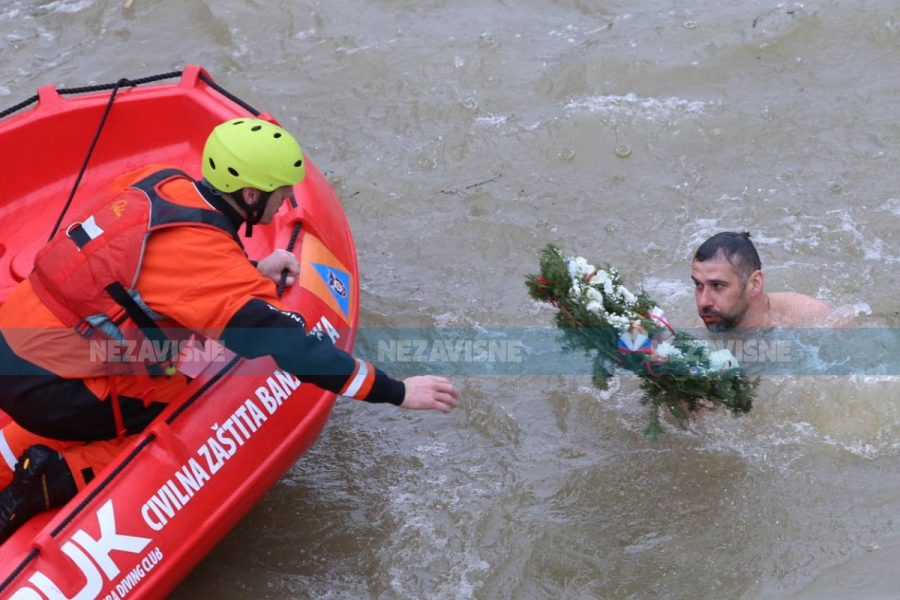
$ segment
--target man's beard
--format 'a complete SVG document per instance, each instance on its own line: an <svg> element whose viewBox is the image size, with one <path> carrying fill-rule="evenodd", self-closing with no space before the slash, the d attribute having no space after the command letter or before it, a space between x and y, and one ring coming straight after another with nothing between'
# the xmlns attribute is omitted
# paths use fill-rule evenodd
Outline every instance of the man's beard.
<svg viewBox="0 0 900 600"><path fill-rule="evenodd" d="M718 317L719 321L715 325L704 320L704 324L708 330L714 333L719 333L734 329L741 320L746 312L746 308L738 314L727 314L713 310L701 311L699 316L713 316Z"/></svg>

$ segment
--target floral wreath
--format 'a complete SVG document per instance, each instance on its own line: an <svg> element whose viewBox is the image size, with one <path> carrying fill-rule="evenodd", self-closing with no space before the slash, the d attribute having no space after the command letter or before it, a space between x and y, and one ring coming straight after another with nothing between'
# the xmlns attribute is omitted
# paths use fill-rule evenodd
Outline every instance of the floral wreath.
<svg viewBox="0 0 900 600"><path fill-rule="evenodd" d="M736 359L728 350L711 351L707 342L675 330L666 320L663 312L644 291L634 294L623 285L619 271L610 266L600 270L580 256L566 256L551 243L540 254L540 275L527 275L526 285L532 298L557 307L556 324L563 332L563 348L568 351L581 351L592 359L594 385L601 389L607 389L609 378L617 374L629 372L641 377L642 403L650 408L649 421L643 433L654 441L663 434L659 409L666 409L683 428L692 414L724 407L736 416L750 412L758 380L747 377L740 368Z"/></svg>

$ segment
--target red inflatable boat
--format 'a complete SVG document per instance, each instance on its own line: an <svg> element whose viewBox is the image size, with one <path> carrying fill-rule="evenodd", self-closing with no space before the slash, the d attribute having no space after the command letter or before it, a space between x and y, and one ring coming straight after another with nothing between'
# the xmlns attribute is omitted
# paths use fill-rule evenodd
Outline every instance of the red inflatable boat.
<svg viewBox="0 0 900 600"><path fill-rule="evenodd" d="M182 367L195 377L182 398L172 404L122 455L61 510L44 513L30 521L0 548L0 599L25 600L163 598L262 496L319 435L333 406L334 395L299 381L267 358L248 362L207 346ZM204 70L193 65L182 72L80 89L40 88L36 96L0 114L0 164L6 174L0 199L0 302L30 273L35 253L46 241L73 188L72 213L121 174L151 163L167 163L199 178L200 156L205 139L216 124L235 117L253 115L276 122L221 88ZM291 309L304 314L310 327L331 336L338 348L352 349L358 318L358 283L355 251L348 224L336 195L316 167L307 161L306 179L295 187L296 206L285 204L271 225L258 227L245 245L250 258L262 258L278 248L292 249L301 261L300 283L285 289L282 299ZM8 419L0 412L0 427Z"/></svg>

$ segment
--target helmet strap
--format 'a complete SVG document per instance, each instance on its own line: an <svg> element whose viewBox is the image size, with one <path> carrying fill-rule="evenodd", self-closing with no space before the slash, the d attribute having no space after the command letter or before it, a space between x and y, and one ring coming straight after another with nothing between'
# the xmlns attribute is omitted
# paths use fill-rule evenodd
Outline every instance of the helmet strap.
<svg viewBox="0 0 900 600"><path fill-rule="evenodd" d="M247 215L245 223L245 234L248 238L252 236L252 226L258 224L264 212L269 199L274 191L268 192L260 190L260 196L257 202L250 206L243 198L243 189L231 195L235 202Z"/></svg>

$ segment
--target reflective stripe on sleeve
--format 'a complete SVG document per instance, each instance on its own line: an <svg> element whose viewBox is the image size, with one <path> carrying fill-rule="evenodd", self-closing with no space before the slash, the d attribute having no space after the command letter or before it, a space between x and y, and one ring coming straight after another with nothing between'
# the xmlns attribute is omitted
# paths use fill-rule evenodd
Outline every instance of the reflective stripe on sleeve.
<svg viewBox="0 0 900 600"><path fill-rule="evenodd" d="M2 430L0 430L0 454L11 471L14 471L17 462L17 458L10 447Z"/></svg>
<svg viewBox="0 0 900 600"><path fill-rule="evenodd" d="M355 371L349 382L340 394L341 395L357 398L364 397L368 393L374 380L374 369L369 363L355 358L357 365Z"/></svg>

